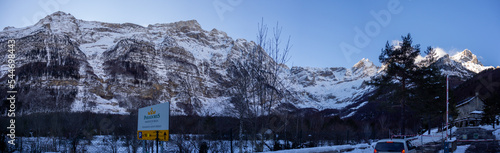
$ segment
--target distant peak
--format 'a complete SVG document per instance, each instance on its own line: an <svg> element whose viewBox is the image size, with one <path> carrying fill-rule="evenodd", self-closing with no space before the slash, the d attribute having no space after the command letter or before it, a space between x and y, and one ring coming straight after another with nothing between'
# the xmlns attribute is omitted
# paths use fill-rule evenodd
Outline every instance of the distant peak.
<svg viewBox="0 0 500 153"><path fill-rule="evenodd" d="M359 63L363 63L367 62L372 63L368 58L363 58L359 61L357 62Z"/></svg>
<svg viewBox="0 0 500 153"><path fill-rule="evenodd" d="M374 65L373 62L372 63L369 59L365 58L363 58L352 67L358 68L363 67L370 67Z"/></svg>
<svg viewBox="0 0 500 153"><path fill-rule="evenodd" d="M72 15L71 14L60 11L58 11L51 14L40 20L37 24L46 24L54 22L70 22L76 20L76 18Z"/></svg>
<svg viewBox="0 0 500 153"><path fill-rule="evenodd" d="M377 73L378 69L369 59L365 58L363 58L352 67L351 70L354 76L361 77L373 76L374 75Z"/></svg>
<svg viewBox="0 0 500 153"><path fill-rule="evenodd" d="M73 16L70 14L62 11L58 11L56 12L55 12L48 16Z"/></svg>
<svg viewBox="0 0 500 153"><path fill-rule="evenodd" d="M67 13L60 11L56 11L58 12L55 12L47 16L47 17L45 18L50 17L62 18L75 19L75 17L69 13Z"/></svg>
<svg viewBox="0 0 500 153"><path fill-rule="evenodd" d="M176 24L180 25L195 26L200 26L200 24L196 21L198 20L186 20L188 21L183 21L173 22Z"/></svg>
<svg viewBox="0 0 500 153"><path fill-rule="evenodd" d="M172 24L175 28L179 28L188 27L193 29L191 30L196 29L201 29L201 25L196 21L198 20L189 20L185 21L180 21L172 23Z"/></svg>
<svg viewBox="0 0 500 153"><path fill-rule="evenodd" d="M40 20L36 25L43 25L43 26L48 28L51 32L56 33L72 33L76 32L78 27L77 23L77 19L73 16L71 14L60 11L53 13Z"/></svg>
<svg viewBox="0 0 500 153"><path fill-rule="evenodd" d="M171 23L157 23L152 25L148 25L148 27L166 27L176 29L178 29L182 31L187 32L184 30L200 30L202 29L200 24L196 21L198 20L189 20L185 21L179 21Z"/></svg>
<svg viewBox="0 0 500 153"><path fill-rule="evenodd" d="M467 49L464 50L460 53L458 54L461 54L465 56L472 56L473 55L471 51Z"/></svg>
<svg viewBox="0 0 500 153"><path fill-rule="evenodd" d="M12 26L8 26L3 29L4 31L7 30L14 29L16 28Z"/></svg>
<svg viewBox="0 0 500 153"><path fill-rule="evenodd" d="M472 53L469 49L466 49L461 52L456 54L457 55L452 56L452 60L453 59L458 62L469 62L482 65L481 64L478 59L477 56Z"/></svg>

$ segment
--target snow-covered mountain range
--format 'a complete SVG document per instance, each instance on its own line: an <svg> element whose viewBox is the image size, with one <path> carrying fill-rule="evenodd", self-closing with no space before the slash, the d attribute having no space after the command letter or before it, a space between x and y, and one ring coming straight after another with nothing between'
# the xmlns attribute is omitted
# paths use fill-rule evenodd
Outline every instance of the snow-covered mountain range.
<svg viewBox="0 0 500 153"><path fill-rule="evenodd" d="M0 46L6 46L8 39L16 39L16 71L18 84L19 100L23 112L80 111L90 111L100 113L113 113L124 114L141 107L164 102L171 102L171 112L175 115L195 114L202 115L234 116L234 106L229 102L235 87L232 69L234 62L243 59L257 44L243 39L233 39L224 32L214 29L206 31L194 20L163 24L156 24L145 27L130 23L121 24L79 20L64 12L57 12L44 18L34 25L22 28L6 27L0 34ZM281 66L279 79L283 81L291 98L283 99L273 107L285 106L289 109L313 108L317 110L332 109L356 108L364 104L363 97L373 89L363 83L384 70L367 59L363 59L350 68L337 67L327 68L291 67ZM466 50L451 57L447 54L439 55L439 59L436 63L445 74L455 75L465 79L481 71L492 67L483 66L471 51ZM0 81L7 81L7 47L1 47ZM277 64L269 57L264 57L264 63ZM0 88L7 90L6 84L2 84Z"/></svg>
<svg viewBox="0 0 500 153"><path fill-rule="evenodd" d="M457 76L463 80L470 78L474 75L484 70L494 68L493 66L483 66L479 60L478 60L477 56L473 54L470 50L466 49L452 56L451 56L440 49L437 49L437 54L435 58L436 59L438 60L435 64L440 68L443 74L446 74L452 76Z"/></svg>

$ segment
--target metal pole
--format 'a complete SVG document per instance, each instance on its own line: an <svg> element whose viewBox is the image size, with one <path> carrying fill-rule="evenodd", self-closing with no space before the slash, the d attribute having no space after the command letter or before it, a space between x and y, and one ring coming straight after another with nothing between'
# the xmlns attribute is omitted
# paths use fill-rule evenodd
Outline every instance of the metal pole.
<svg viewBox="0 0 500 153"><path fill-rule="evenodd" d="M230 153L233 153L233 137L232 130L234 129L230 128L230 151L231 149Z"/></svg>
<svg viewBox="0 0 500 153"><path fill-rule="evenodd" d="M159 140L159 136L157 135L159 135L159 131L156 131L156 153L158 153L158 149L159 143L158 145Z"/></svg>
<svg viewBox="0 0 500 153"><path fill-rule="evenodd" d="M142 153L144 153L149 152L147 151L149 147L146 145L146 141L142 141L143 146L142 149Z"/></svg>
<svg viewBox="0 0 500 153"><path fill-rule="evenodd" d="M424 145L423 140L423 133L421 136L421 145ZM430 130L430 129L429 128L429 130Z"/></svg>
<svg viewBox="0 0 500 153"><path fill-rule="evenodd" d="M448 85L449 87L448 82L448 75L446 75L446 128L450 129L449 128L451 127L448 125L448 119L449 121L448 116L448 102L449 104L448 99L449 99L448 96ZM448 137L448 132L446 132L447 131L449 130L446 130L445 129L447 139ZM451 134L451 129L450 131L450 136Z"/></svg>
<svg viewBox="0 0 500 153"><path fill-rule="evenodd" d="M166 132L164 132L164 140L168 140L166 138ZM162 149L163 151L163 147L165 143L162 143ZM166 145L165 146L166 148Z"/></svg>

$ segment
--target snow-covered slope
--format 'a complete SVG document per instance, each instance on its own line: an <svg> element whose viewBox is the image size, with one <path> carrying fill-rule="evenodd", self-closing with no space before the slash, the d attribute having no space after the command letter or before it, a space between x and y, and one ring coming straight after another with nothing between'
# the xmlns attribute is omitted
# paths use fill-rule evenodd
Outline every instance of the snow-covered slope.
<svg viewBox="0 0 500 153"><path fill-rule="evenodd" d="M494 68L493 66L483 66L479 60L478 59L476 55L472 54L472 53L470 50L466 49L465 50L452 56L451 59L459 63L467 69L473 72L478 73L484 70Z"/></svg>
<svg viewBox="0 0 500 153"><path fill-rule="evenodd" d="M32 26L21 28L9 27L0 32L0 45L5 46L8 39L15 39L18 47L16 55L16 71L18 78L19 99L24 113L59 111L91 111L101 113L114 113L125 114L144 106L165 102L171 102L172 114L187 114L229 116L235 115L234 107L230 100L234 96L236 87L234 71L235 63L244 60L249 60L249 53L257 44L243 39L233 39L223 32L216 29L207 32L194 20L163 24L155 24L145 27L130 23L121 24L79 20L64 12L57 12L44 18ZM363 97L373 89L363 83L384 70L367 59L363 59L350 68L336 67L326 68L292 67L280 66L279 80L287 87L275 87L287 94L287 99L279 99L280 102L289 104L295 108L312 108L317 110L353 108L360 104ZM468 77L487 68L481 65L474 54L467 50L450 58L448 55L439 55L440 59L436 64L441 65L443 73ZM0 81L6 81L7 59L5 48L0 48L1 64ZM264 56L263 63L271 65L277 65L270 57ZM2 90L7 90L6 84L1 84ZM274 107L281 106L277 103Z"/></svg>
<svg viewBox="0 0 500 153"><path fill-rule="evenodd" d="M427 63L426 59L429 57L424 57L418 56L415 62L419 65L426 66L432 64L436 65L441 71L444 75L457 76L465 80L484 70L494 68L493 66L483 66L478 59L476 55L474 55L471 51L467 49L452 56L451 56L441 49L436 47L436 54L434 57L437 61L433 63Z"/></svg>
<svg viewBox="0 0 500 153"><path fill-rule="evenodd" d="M300 108L316 108L320 110L325 109L341 109L356 102L364 95L370 91L372 87L364 85L363 82L370 80L370 77L375 75L379 68L375 66L372 62L367 59L362 59L351 68L349 69L341 67L331 68L315 68L293 67L290 71L291 75L289 79L292 81L291 90L294 91L299 99L296 105Z"/></svg>

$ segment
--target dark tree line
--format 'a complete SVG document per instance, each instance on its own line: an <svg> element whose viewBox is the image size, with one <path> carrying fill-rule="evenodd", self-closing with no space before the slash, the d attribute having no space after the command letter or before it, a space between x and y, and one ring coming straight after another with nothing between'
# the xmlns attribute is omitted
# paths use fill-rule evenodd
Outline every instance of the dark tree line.
<svg viewBox="0 0 500 153"><path fill-rule="evenodd" d="M241 139L247 141L252 141L255 139L275 140L273 145L262 145L272 150L277 150L294 148L315 147L326 143L330 145L335 145L366 142L370 139L382 138L386 137L386 133L381 133L377 130L379 126L377 122L365 122L352 119L341 119L337 116L325 116L321 113L317 112L299 112L286 115L273 115L256 117L256 122L243 122L244 129L241 135L238 134L239 128L239 119L232 117L190 116L170 116L170 134L175 134L187 139L189 138L181 136L192 134L201 135L203 140L210 140L214 141L227 140L236 140ZM137 138L137 113L133 112L128 115L106 114L98 114L87 112L75 112L71 113L63 112L57 112L53 113L37 113L19 116L16 119L16 137L52 137L69 141L77 146L81 142L89 142L97 135L112 135L116 139L121 139L126 140L126 143L138 145ZM263 126L268 126L272 133L264 133L258 136L251 131L258 130ZM0 126L7 127L9 123L7 120L0 120ZM1 130L3 136L8 132L6 128ZM173 144L180 140L173 138L170 140ZM278 140L285 140L289 143L283 143ZM0 148L1 151L6 148Z"/></svg>

